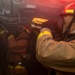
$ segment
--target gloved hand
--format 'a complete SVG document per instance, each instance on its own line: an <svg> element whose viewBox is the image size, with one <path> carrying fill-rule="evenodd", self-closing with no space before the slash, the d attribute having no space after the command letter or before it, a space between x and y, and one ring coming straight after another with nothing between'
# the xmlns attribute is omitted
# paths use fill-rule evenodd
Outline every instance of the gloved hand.
<svg viewBox="0 0 75 75"><path fill-rule="evenodd" d="M42 23L48 21L48 19L40 18L34 17L36 18L33 18L31 23L31 27L33 31L34 33L35 31L36 37L39 33L41 28Z"/></svg>
<svg viewBox="0 0 75 75"><path fill-rule="evenodd" d="M57 22L53 21L48 21L43 23L42 22L41 28L49 28L51 31L52 35L55 40L57 40L61 37L60 30L59 30Z"/></svg>
<svg viewBox="0 0 75 75"><path fill-rule="evenodd" d="M46 20L43 22L42 23L40 18L39 21L37 18L35 21L34 19L31 25L32 28L36 34L37 36L42 28L47 28L51 30L51 35L52 33L53 38L55 38L55 39L60 37L61 35L60 30L59 30L57 22L56 22L52 20L48 21L50 20Z"/></svg>

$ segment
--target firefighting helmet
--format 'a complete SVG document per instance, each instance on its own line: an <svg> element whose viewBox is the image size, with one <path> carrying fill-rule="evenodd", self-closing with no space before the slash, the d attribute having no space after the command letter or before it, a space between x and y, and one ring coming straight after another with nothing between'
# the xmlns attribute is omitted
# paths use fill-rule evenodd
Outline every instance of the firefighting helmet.
<svg viewBox="0 0 75 75"><path fill-rule="evenodd" d="M42 24L43 23L47 21L48 21L48 19L40 18L33 18L31 24L32 29L33 28L37 28L40 29Z"/></svg>
<svg viewBox="0 0 75 75"><path fill-rule="evenodd" d="M61 14L62 15L75 15L75 2L73 3L72 3L66 6Z"/></svg>

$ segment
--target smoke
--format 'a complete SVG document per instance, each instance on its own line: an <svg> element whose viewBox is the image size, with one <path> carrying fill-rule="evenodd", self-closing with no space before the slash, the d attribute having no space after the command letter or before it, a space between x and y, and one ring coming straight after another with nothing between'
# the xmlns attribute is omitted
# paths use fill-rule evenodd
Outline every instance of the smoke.
<svg viewBox="0 0 75 75"><path fill-rule="evenodd" d="M21 0L25 3L37 5L41 5L50 7L54 7L58 8L58 7L63 5L60 1L56 0Z"/></svg>

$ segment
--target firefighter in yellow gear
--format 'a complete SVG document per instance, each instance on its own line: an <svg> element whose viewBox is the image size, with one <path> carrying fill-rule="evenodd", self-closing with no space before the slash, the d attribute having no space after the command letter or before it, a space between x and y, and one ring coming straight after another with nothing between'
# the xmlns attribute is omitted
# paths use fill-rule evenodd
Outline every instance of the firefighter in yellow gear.
<svg viewBox="0 0 75 75"><path fill-rule="evenodd" d="M57 41L53 38L51 29L47 27L41 28L40 32L37 38L36 49L36 57L39 62L47 68L50 69L54 69L56 74L57 75L75 75L75 37L74 35L74 38L72 38L74 34L75 35L75 3L72 3L67 6L66 7L64 11L61 16L63 17L64 21L63 25L63 29L62 34L64 37L62 38L65 38L59 41L58 39ZM49 24L50 26L50 23Z"/></svg>

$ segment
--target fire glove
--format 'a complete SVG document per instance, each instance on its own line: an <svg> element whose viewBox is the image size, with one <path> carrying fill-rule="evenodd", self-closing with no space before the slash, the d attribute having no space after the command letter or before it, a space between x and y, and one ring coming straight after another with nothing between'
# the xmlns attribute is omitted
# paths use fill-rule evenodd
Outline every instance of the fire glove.
<svg viewBox="0 0 75 75"><path fill-rule="evenodd" d="M54 40L58 41L61 40L62 35L59 28L58 29L58 25L57 22L53 21L49 21L42 23L41 27L42 26L41 28L49 28L51 31L52 37L53 35Z"/></svg>
<svg viewBox="0 0 75 75"><path fill-rule="evenodd" d="M32 21L32 22L31 26L37 35L38 35L41 29L43 28L47 28L51 30L51 33L54 39L57 40L61 37L62 34L61 34L59 29L58 26L57 22L52 20L48 21L50 20L39 18L34 18Z"/></svg>
<svg viewBox="0 0 75 75"><path fill-rule="evenodd" d="M35 32L35 33L37 37L39 33L41 28L42 23L48 21L47 19L39 18L35 17L37 18L33 18L31 23L31 27L34 32Z"/></svg>

